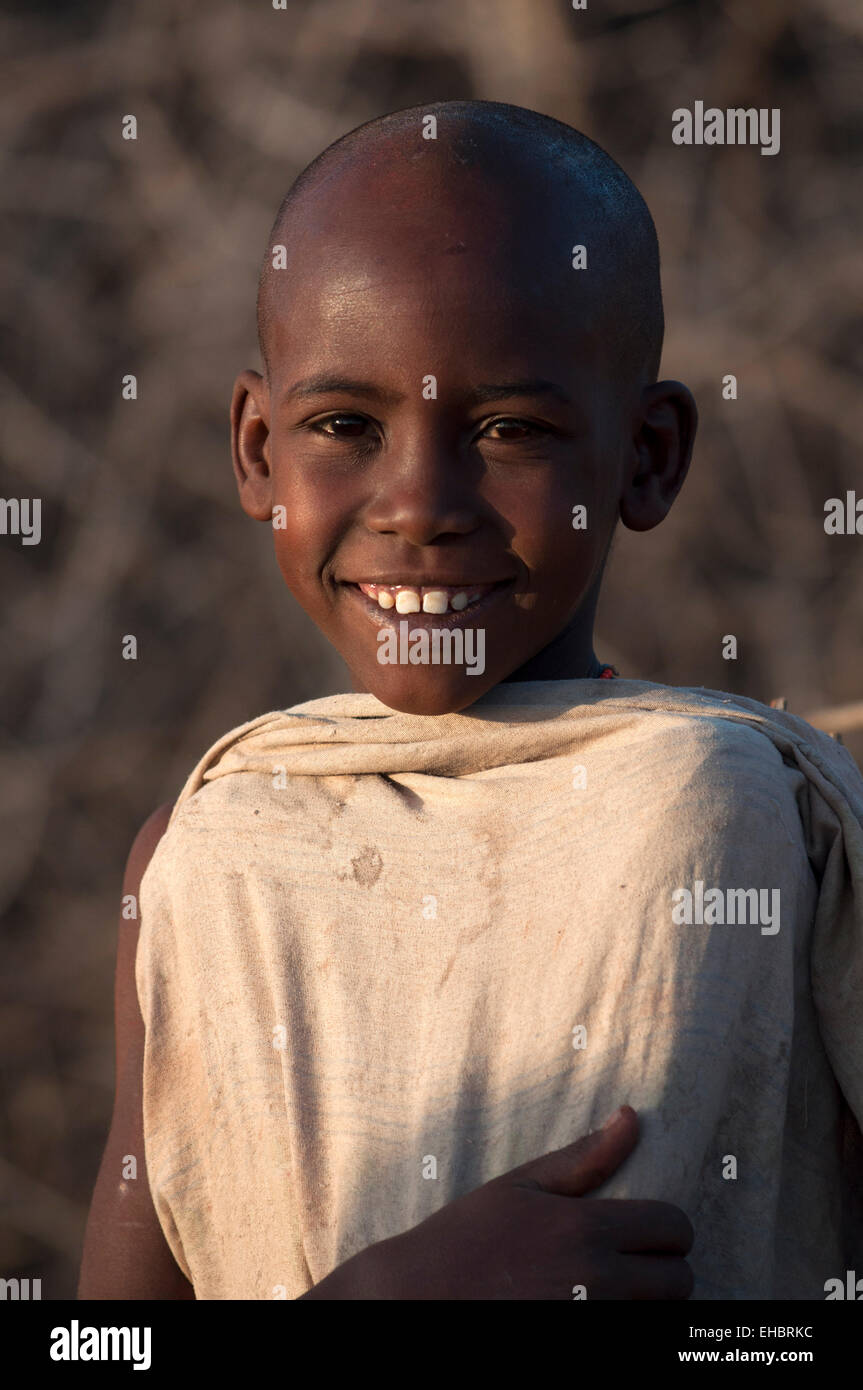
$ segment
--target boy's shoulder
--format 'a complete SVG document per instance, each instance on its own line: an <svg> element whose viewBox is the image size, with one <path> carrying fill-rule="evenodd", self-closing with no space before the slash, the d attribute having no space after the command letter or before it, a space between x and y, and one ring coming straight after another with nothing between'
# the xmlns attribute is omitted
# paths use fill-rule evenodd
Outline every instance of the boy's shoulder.
<svg viewBox="0 0 863 1390"><path fill-rule="evenodd" d="M620 690L621 702L654 714L667 713L681 721L677 726L682 733L689 723L696 738L754 746L752 737L766 739L782 753L794 749L803 754L814 753L818 758L859 778L859 770L845 748L828 734L815 727L802 717L749 697L703 687L675 687L650 681L615 681Z"/></svg>
<svg viewBox="0 0 863 1390"><path fill-rule="evenodd" d="M739 798L759 789L781 801L794 800L808 819L822 819L825 807L855 836L863 822L863 774L844 746L800 716L750 698L704 688L663 687L645 682L630 682L633 706L658 713L667 712L670 718L663 726L667 744L683 767L687 762L708 768L718 787Z"/></svg>
<svg viewBox="0 0 863 1390"><path fill-rule="evenodd" d="M231 729L217 739L200 758L187 777L175 800L158 808L140 830L138 837L148 845L154 862L159 862L179 850L180 855L191 854L195 839L205 832L209 842L214 834L224 833L227 858L233 857L233 839L239 848L249 836L258 838L269 830L277 832L288 814L295 820L304 802L302 778L293 778L287 799L288 774L280 757L284 750L283 728L294 718L292 710L270 711ZM212 854L211 843L201 851Z"/></svg>

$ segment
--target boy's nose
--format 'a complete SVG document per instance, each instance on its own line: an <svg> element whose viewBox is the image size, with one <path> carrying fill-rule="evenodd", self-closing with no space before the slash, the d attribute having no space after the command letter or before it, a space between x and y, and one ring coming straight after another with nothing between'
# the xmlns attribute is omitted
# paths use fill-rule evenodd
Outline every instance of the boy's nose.
<svg viewBox="0 0 863 1390"><path fill-rule="evenodd" d="M366 524L371 531L396 534L415 545L427 545L444 534L467 535L477 529L481 520L481 504L472 479L476 465L438 444L426 442L411 445L400 454L398 465L391 457L381 460L380 484L366 512Z"/></svg>

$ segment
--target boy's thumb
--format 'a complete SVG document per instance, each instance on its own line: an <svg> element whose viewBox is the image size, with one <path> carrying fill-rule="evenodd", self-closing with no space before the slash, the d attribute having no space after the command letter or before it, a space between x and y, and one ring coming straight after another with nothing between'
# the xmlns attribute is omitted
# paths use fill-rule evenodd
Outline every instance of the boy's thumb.
<svg viewBox="0 0 863 1390"><path fill-rule="evenodd" d="M524 1165L519 1171L519 1178L546 1191L568 1196L582 1196L596 1189L614 1173L632 1151L638 1140L639 1127L636 1112L627 1104L614 1112L601 1129L580 1138L567 1146L550 1152Z"/></svg>

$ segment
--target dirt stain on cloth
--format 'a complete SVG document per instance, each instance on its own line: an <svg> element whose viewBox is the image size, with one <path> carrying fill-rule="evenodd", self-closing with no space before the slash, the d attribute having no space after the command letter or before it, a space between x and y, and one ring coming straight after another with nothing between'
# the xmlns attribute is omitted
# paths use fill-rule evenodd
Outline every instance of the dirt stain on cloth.
<svg viewBox="0 0 863 1390"><path fill-rule="evenodd" d="M382 870L383 862L380 855L375 847L366 844L358 855L351 860L353 868L353 877L361 887L372 887L377 881Z"/></svg>

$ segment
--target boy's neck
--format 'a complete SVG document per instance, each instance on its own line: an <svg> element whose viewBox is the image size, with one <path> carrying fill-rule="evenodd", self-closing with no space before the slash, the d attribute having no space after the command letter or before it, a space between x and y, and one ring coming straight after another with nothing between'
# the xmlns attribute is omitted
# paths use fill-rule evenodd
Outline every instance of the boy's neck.
<svg viewBox="0 0 863 1390"><path fill-rule="evenodd" d="M527 664L503 679L502 683L529 681L556 680L568 680L586 678L594 679L599 677L605 668L604 664L593 655L586 669L572 670L557 669L553 672L545 671L540 672L535 669L533 662Z"/></svg>
<svg viewBox="0 0 863 1390"><path fill-rule="evenodd" d="M592 624L582 627L576 623L566 628L558 637L516 670L504 678L505 682L555 680L565 680L599 677L603 664L597 659L593 647Z"/></svg>

